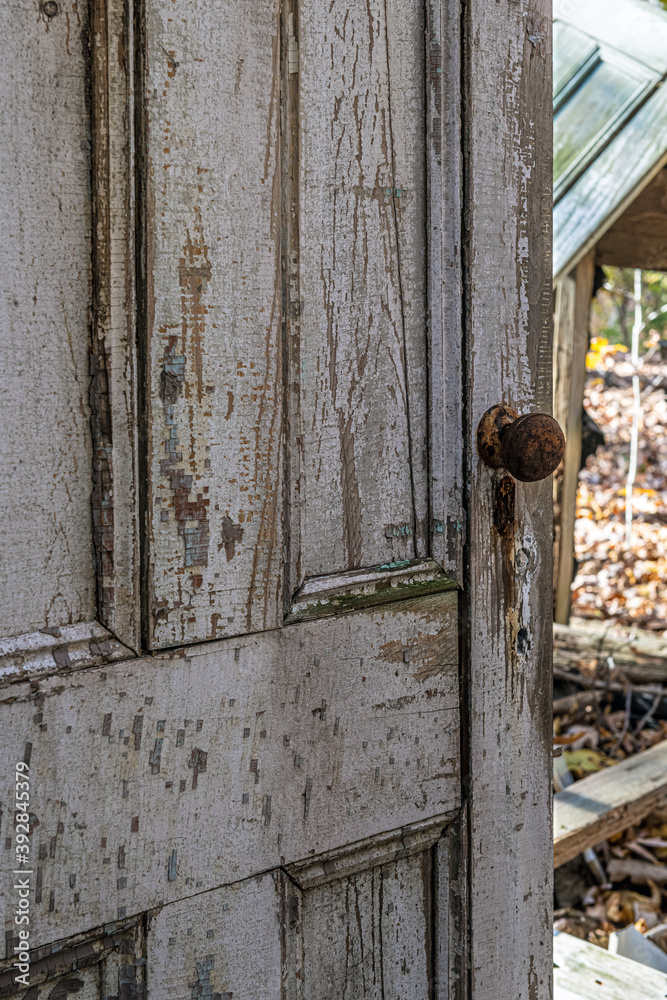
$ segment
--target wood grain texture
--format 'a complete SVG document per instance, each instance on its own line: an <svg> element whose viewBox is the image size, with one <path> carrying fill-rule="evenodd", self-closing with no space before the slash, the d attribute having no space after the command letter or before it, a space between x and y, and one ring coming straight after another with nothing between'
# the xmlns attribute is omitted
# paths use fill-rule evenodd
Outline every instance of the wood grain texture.
<svg viewBox="0 0 667 1000"><path fill-rule="evenodd" d="M4 98L0 127L0 227L4 235L0 251L2 355L0 366L0 421L2 429L0 504L6 516L0 572L0 636L16 635L49 626L63 626L95 618L95 584L90 517L91 489L91 446L88 403L89 382L88 349L91 296L91 226L89 136L86 88L88 22L86 8L72 0L61 0L58 14L50 19L39 5L4 4L0 13L0 89Z"/></svg>
<svg viewBox="0 0 667 1000"><path fill-rule="evenodd" d="M133 15L125 0L95 0L91 4L91 78L93 261L92 344L90 362L93 444L93 533L96 555L98 619L135 652L140 649L139 520L137 429L137 363L136 350L134 130Z"/></svg>
<svg viewBox="0 0 667 1000"><path fill-rule="evenodd" d="M572 361L576 282L571 274L559 280L554 289L553 385L553 416L557 419L562 431L566 433L569 409L570 373L572 369ZM553 477L554 525L554 608L558 582L560 555L560 541L561 501L563 481L563 467L562 462Z"/></svg>
<svg viewBox="0 0 667 1000"><path fill-rule="evenodd" d="M435 905L433 893L433 850L429 849L343 877L333 876L325 883L302 891L279 869L165 906L151 924L147 940L148 1000L176 1000L187 995L229 998L240 996L292 1000L329 1000L333 997L366 998L370 1000L399 1000L451 996L447 991L435 993L433 924Z"/></svg>
<svg viewBox="0 0 667 1000"><path fill-rule="evenodd" d="M73 995L89 1000L107 1000L111 997L127 1000L143 1000L146 963L144 925L142 919L116 923L32 950L30 964L30 991L17 987L11 965L13 958L0 961L0 998L20 997L35 1000L45 996L51 1000L64 1000Z"/></svg>
<svg viewBox="0 0 667 1000"><path fill-rule="evenodd" d="M427 292L429 351L429 406L431 554L447 573L461 581L463 577L463 549L466 531L463 498L463 462L458 442L463 441L463 358L461 273L462 261L462 227L461 13L459 4L431 2L426 7L426 84L427 106L426 136L427 198Z"/></svg>
<svg viewBox="0 0 667 1000"><path fill-rule="evenodd" d="M147 941L147 1000L180 1000L185 997L218 998L222 1000L245 997L261 1000L274 1000L282 995L281 986L283 960L281 944L281 920L285 877L279 872L271 872L254 878L166 906L152 923Z"/></svg>
<svg viewBox="0 0 667 1000"><path fill-rule="evenodd" d="M560 486L558 500L559 515L558 550L554 617L557 622L567 624L570 614L574 561L574 531L576 516L576 500L581 462L582 442L582 422L586 368L586 355L588 350L590 313L595 269L595 253L591 252L579 262L575 272L575 290L572 326L568 329L564 323L559 328L559 364L554 373L554 378L558 385L558 395L567 394L567 413L564 431L566 439L564 456L558 478Z"/></svg>
<svg viewBox="0 0 667 1000"><path fill-rule="evenodd" d="M304 1000L327 1000L332 997L361 997L376 1000L411 998L428 998L433 989L432 878L432 852L426 851L411 857L371 869L343 880L337 880L304 893L301 912L303 959Z"/></svg>
<svg viewBox="0 0 667 1000"><path fill-rule="evenodd" d="M3 705L2 750L6 760L21 759L29 751L36 824L33 839L40 889L34 908L36 945L279 866L324 853L393 830L402 830L456 810L460 802L457 595L443 594L389 606L147 658L121 662L12 687L10 702Z"/></svg>
<svg viewBox="0 0 667 1000"><path fill-rule="evenodd" d="M421 5L410 2L386 6L383 1L304 4L299 14L299 100L300 150L298 278L300 291L298 377L289 380L298 395L298 468L292 470L291 524L299 545L293 552L292 591L307 577L427 555L427 472L425 290L425 235L423 25Z"/></svg>
<svg viewBox="0 0 667 1000"><path fill-rule="evenodd" d="M507 476L484 467L475 450L475 436L480 417L492 405L504 402L523 412L550 410L552 395L552 295L550 277L551 164L551 9L540 0L498 6L473 0L466 12L465 65L466 240L465 267L467 382L467 480L470 540L467 591L467 738L470 836L469 909L471 958L470 993L477 1000L546 1000L551 996L551 859L543 846L550 841L551 703L550 699L552 494L550 481L512 486ZM515 490L515 518L503 517L503 497Z"/></svg>
<svg viewBox="0 0 667 1000"><path fill-rule="evenodd" d="M276 626L281 620L282 492L281 480L282 358L280 343L280 181L278 172L279 88L278 4L273 0L241 4L218 0L202 8L192 0L169 4L148 0L144 19L146 57L144 158L145 180L145 315L149 388L146 403L148 468L147 511L149 646L162 647Z"/></svg>
<svg viewBox="0 0 667 1000"><path fill-rule="evenodd" d="M131 654L131 650L124 646L106 629L98 621L61 627L56 627L19 636L0 639L0 689L20 681L35 680L39 677L68 673L114 660L127 659Z"/></svg>
<svg viewBox="0 0 667 1000"><path fill-rule="evenodd" d="M562 670L576 670L589 678L619 682L626 679L633 683L665 683L667 679L667 642L662 635L643 630L596 622L573 619L569 626L554 624L554 666Z"/></svg>
<svg viewBox="0 0 667 1000"><path fill-rule="evenodd" d="M667 992L667 976L630 959L611 954L606 950L565 933L555 933L554 938L554 957L557 967L554 971L554 1000L625 1000L629 997L641 996L643 1000L663 1000Z"/></svg>
<svg viewBox="0 0 667 1000"><path fill-rule="evenodd" d="M667 746L663 743L642 752L616 765L587 777L554 796L554 866L558 867L589 848L624 830L647 815L655 805L664 800L667 795Z"/></svg>
<svg viewBox="0 0 667 1000"><path fill-rule="evenodd" d="M637 196L633 202L600 239L595 250L597 264L629 268L655 269L662 270L667 269L667 171L663 168L657 175Z"/></svg>

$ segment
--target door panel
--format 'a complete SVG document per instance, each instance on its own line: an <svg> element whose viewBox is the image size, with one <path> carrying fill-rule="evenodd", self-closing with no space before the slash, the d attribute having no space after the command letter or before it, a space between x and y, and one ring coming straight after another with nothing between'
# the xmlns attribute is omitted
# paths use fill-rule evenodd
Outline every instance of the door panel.
<svg viewBox="0 0 667 1000"><path fill-rule="evenodd" d="M331 876L324 882L302 888L280 870L163 907L147 935L148 1000L170 1000L189 995L273 1000L281 995L290 1000L330 1000L335 997L355 997L371 1000L425 1000L448 997L446 988L436 992L436 969L432 930L435 913L433 869L439 850L438 846L377 864L344 878Z"/></svg>
<svg viewBox="0 0 667 1000"><path fill-rule="evenodd" d="M280 233L280 179L278 174L279 84L278 4L276 0L216 1L203 8L192 0L148 0L145 27L145 249L146 284L143 290L148 358L146 411L147 499L148 645L155 648L278 626L282 618L282 389Z"/></svg>
<svg viewBox="0 0 667 1000"><path fill-rule="evenodd" d="M80 968L84 990L101 997L262 995L291 1000L393 996L398 1000L545 1000L549 987L549 777L550 493L548 485L522 486L480 464L473 439L480 415L494 402L541 409L550 397L547 265L549 201L549 19L539 0L491 8L450 3L247 0L93 0L90 31L73 3L58 0L2 23L9 53L0 70L18 104L1 156L11 169L0 199L11 225L3 310L17 287L41 320L27 329L8 324L10 422L21 413L22 444L7 434L5 484L17 485L21 518L9 522L4 592L9 618L0 642L0 741L4 760L30 762L34 989L56 999ZM4 772L2 857L12 864L14 787ZM5 996L15 929L6 880ZM23 336L33 368L21 367Z"/></svg>
<svg viewBox="0 0 667 1000"><path fill-rule="evenodd" d="M2 358L0 362L0 424L2 429L0 505L5 514L0 572L0 637L13 636L38 630L90 621L95 617L95 574L91 518L92 456L88 394L91 275L90 129L85 80L85 42L89 28L86 8L72 0L63 0L61 15L50 18L38 4L4 4L0 13L0 37L4 40L0 68L3 111L0 120L0 227L5 237L0 246Z"/></svg>
<svg viewBox="0 0 667 1000"><path fill-rule="evenodd" d="M145 1000L146 961L144 925L140 919L100 928L88 934L80 934L72 940L54 942L45 948L33 950L31 957L28 989L13 981L15 975L10 969L10 960L0 964L0 998L19 997L23 1000L65 1000L73 996L80 1000Z"/></svg>
<svg viewBox="0 0 667 1000"><path fill-rule="evenodd" d="M281 915L284 908L286 879L281 872L271 872L205 894L194 899L187 899L164 907L152 924L147 941L148 1000L179 1000L185 996L218 998L222 1000L274 1000L281 995L284 944L281 940Z"/></svg>
<svg viewBox="0 0 667 1000"><path fill-rule="evenodd" d="M35 943L43 943L267 870L396 830L415 828L453 816L460 803L459 716L456 594L445 593L223 642L79 672L45 679L36 692L30 684L16 684L4 712L3 749L10 761L29 753L37 882ZM5 775L7 802L12 792Z"/></svg>
<svg viewBox="0 0 667 1000"><path fill-rule="evenodd" d="M423 43L422 4L405 3L395 12L380 0L365 4L321 1L304 6L299 19L299 86L298 234L290 261L300 297L298 313L291 318L290 389L299 396L293 404L291 507L292 592L305 578L426 556L428 543L426 383Z"/></svg>

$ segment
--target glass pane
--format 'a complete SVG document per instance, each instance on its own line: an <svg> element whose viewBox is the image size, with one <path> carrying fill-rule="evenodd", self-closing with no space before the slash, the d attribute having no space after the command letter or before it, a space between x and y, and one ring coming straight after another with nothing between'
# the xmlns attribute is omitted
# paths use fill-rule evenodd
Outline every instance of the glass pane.
<svg viewBox="0 0 667 1000"><path fill-rule="evenodd" d="M643 85L638 79L617 68L602 62L585 80L563 107L556 114L554 120L554 181L560 178L571 164L605 132L622 108Z"/></svg>
<svg viewBox="0 0 667 1000"><path fill-rule="evenodd" d="M559 93L565 84L569 81L580 66L595 52L597 45L591 38L572 27L562 22L556 21L554 25L553 50L553 90L554 96Z"/></svg>

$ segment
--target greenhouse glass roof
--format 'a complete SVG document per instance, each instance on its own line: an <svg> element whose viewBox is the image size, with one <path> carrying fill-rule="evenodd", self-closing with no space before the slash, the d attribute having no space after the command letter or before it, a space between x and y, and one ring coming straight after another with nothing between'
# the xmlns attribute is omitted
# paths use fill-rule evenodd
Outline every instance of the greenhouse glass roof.
<svg viewBox="0 0 667 1000"><path fill-rule="evenodd" d="M643 0L554 0L554 276L567 273L595 243L667 161L667 13Z"/></svg>

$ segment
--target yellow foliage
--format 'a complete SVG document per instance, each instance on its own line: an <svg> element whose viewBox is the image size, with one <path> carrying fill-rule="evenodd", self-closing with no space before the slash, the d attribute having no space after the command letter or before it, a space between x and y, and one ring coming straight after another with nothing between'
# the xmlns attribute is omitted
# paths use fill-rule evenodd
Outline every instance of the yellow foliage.
<svg viewBox="0 0 667 1000"><path fill-rule="evenodd" d="M624 345L620 344L610 344L607 338L601 337L594 337L591 341L590 348L586 360L586 366L588 370L595 370L599 365L601 360L605 358L607 355L619 352L627 352L628 348Z"/></svg>

